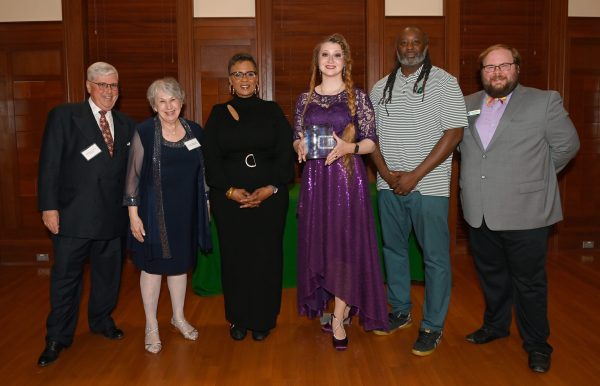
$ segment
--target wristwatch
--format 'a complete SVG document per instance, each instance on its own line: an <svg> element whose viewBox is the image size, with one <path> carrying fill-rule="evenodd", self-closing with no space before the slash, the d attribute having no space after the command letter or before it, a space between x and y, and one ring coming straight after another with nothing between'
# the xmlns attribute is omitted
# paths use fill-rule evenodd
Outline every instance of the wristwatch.
<svg viewBox="0 0 600 386"><path fill-rule="evenodd" d="M356 142L354 150L354 154L357 154L359 151L359 144L357 143Z"/></svg>

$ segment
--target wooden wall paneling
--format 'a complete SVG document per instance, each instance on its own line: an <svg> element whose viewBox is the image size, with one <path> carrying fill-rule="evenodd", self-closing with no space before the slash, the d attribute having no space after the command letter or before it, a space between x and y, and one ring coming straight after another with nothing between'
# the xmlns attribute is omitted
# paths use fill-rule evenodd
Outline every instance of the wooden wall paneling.
<svg viewBox="0 0 600 386"><path fill-rule="evenodd" d="M273 100L273 55L272 18L272 0L256 0L256 23L257 45L257 60L259 68L259 82L260 94L263 99L269 100Z"/></svg>
<svg viewBox="0 0 600 386"><path fill-rule="evenodd" d="M16 174L16 153L14 123L14 106L12 84L12 77L9 64L11 52L3 46L0 55L0 208L2 215L0 218L0 224L3 230L16 225L18 221L17 205L15 204L17 183ZM3 234L1 237L6 238Z"/></svg>
<svg viewBox="0 0 600 386"><path fill-rule="evenodd" d="M63 43L63 25L59 22L37 22L35 23L0 23L0 91L1 95L0 110L0 211L0 263L35 263L35 253L50 253L51 247L49 237L40 219L40 215L37 209L37 170L40 144L47 114L53 106L67 101L67 85L64 65L65 49Z"/></svg>
<svg viewBox="0 0 600 386"><path fill-rule="evenodd" d="M518 49L522 57L520 81L527 86L542 88L546 88L548 79L548 50L546 37L551 27L547 22L549 13L547 0L509 0L501 2L493 0L461 0L461 60L460 79L462 90L468 95L480 89L480 84L477 60L478 56L484 49L493 44L502 43L512 45Z"/></svg>
<svg viewBox="0 0 600 386"><path fill-rule="evenodd" d="M293 118L296 100L300 93L307 90L310 82L312 53L314 46L325 37L337 32L343 34L350 46L353 62L353 80L358 87L365 88L366 84L366 18L365 14L366 0L353 0L349 1L337 0L330 1L324 0L313 1L309 7L304 0L272 0L272 15L273 59L274 83L275 87L274 98L280 105L290 122Z"/></svg>
<svg viewBox="0 0 600 386"><path fill-rule="evenodd" d="M119 72L121 91L119 102L120 110L139 121L151 116L151 110L146 99L146 91L151 82L158 78L169 76L177 77L178 66L177 61L178 57L177 28L175 24L177 7L182 5L178 2L159 0L107 0L101 1L87 0L88 22L88 45L89 55L86 66L97 61L107 61L116 67Z"/></svg>
<svg viewBox="0 0 600 386"><path fill-rule="evenodd" d="M195 18L193 30L194 50L194 77L196 97L195 102L196 120L202 123L206 121L213 105L229 100L231 96L229 91L227 65L230 58L236 53L247 52L257 58L256 23L255 18Z"/></svg>
<svg viewBox="0 0 600 386"><path fill-rule="evenodd" d="M552 26L545 35L547 40L546 42L548 49L547 74L547 89L556 90L564 96L565 79L566 75L565 62L565 52L567 40L568 4L568 0L548 0L548 5L546 9L546 26Z"/></svg>
<svg viewBox="0 0 600 386"><path fill-rule="evenodd" d="M555 235L555 244L558 249L582 249L582 241L594 241L596 250L600 249L600 66L600 18L569 18L567 31L565 107L569 112L579 135L581 147L576 157L560 176L561 195L563 206L564 220L557 225Z"/></svg>
<svg viewBox="0 0 600 386"><path fill-rule="evenodd" d="M366 85L369 92L377 81L384 75L387 69L383 67L384 39L385 4L383 0L366 0L366 39L367 59L366 66Z"/></svg>
<svg viewBox="0 0 600 386"><path fill-rule="evenodd" d="M194 87L194 54L193 49L194 45L193 36L193 14L194 16L193 3L191 0L176 0L176 25L177 47L178 80L184 89L186 97L183 114L189 119L200 122L199 118L195 114L199 114L195 108L197 92Z"/></svg>
<svg viewBox="0 0 600 386"><path fill-rule="evenodd" d="M69 102L75 102L84 100L86 94L85 85L83 81L86 77L86 73L85 60L87 56L87 31L85 27L87 24L87 4L80 0L62 0L63 31L64 41L64 59L65 77L67 84L67 96Z"/></svg>

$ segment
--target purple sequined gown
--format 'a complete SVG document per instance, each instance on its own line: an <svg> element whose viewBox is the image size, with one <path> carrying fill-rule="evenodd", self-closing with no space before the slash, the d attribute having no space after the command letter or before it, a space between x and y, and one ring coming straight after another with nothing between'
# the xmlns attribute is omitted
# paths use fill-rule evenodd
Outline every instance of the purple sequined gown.
<svg viewBox="0 0 600 386"><path fill-rule="evenodd" d="M343 159L339 159L329 166L325 166L324 159L308 160L303 170L298 209L298 279L297 289L299 314L313 318L321 315L334 295L339 297L352 307L351 314L357 314L365 330L387 329L387 309L375 231L374 218L366 169L361 156L352 155L353 174L349 174L343 163ZM352 118L347 103L348 95L345 91L337 95L325 96L314 93L305 113L303 125L329 123L339 137ZM356 142L366 138L376 141L374 114L370 100L363 90L356 88ZM298 99L294 118L295 139L302 128L302 116L308 93L302 93Z"/></svg>

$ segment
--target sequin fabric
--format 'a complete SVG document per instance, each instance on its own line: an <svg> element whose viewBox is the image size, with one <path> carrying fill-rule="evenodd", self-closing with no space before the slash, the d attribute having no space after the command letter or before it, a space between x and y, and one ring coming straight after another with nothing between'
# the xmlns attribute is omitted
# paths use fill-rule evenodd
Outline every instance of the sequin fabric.
<svg viewBox="0 0 600 386"><path fill-rule="evenodd" d="M308 160L303 170L298 208L298 309L300 314L313 318L322 315L332 297L337 296L352 306L352 314L358 314L365 330L387 329L387 308L375 230L374 217L366 168L360 155L352 155L353 173L348 173L341 159L326 167L323 159ZM297 100L294 122L295 139L299 137L303 124L330 124L339 137L352 117L347 105L348 95L345 91L337 95L325 96L314 93L303 117L304 108L308 97L307 93L301 94ZM356 142L366 138L376 141L374 114L370 100L363 90L356 89L356 113L354 120L356 131Z"/></svg>

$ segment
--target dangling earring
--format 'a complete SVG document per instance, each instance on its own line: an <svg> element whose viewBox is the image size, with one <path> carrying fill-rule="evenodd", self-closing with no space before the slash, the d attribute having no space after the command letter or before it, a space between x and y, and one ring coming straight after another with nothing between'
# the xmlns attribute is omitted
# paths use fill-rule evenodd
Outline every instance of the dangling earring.
<svg viewBox="0 0 600 386"><path fill-rule="evenodd" d="M342 77L345 78L345 67L343 67L342 73Z"/></svg>
<svg viewBox="0 0 600 386"><path fill-rule="evenodd" d="M235 90L232 84L230 84L230 91L231 95L235 95Z"/></svg>
<svg viewBox="0 0 600 386"><path fill-rule="evenodd" d="M259 91L259 89L258 84L256 84L254 92L254 95L258 95Z"/></svg>

